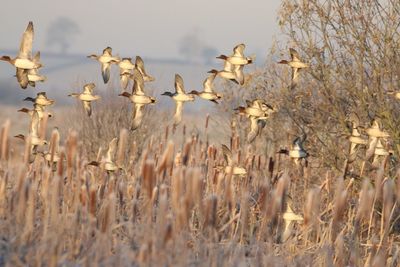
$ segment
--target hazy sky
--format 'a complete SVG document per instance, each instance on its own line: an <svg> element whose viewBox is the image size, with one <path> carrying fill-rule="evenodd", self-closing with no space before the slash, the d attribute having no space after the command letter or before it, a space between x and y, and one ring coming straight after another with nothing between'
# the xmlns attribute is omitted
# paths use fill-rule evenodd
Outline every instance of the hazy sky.
<svg viewBox="0 0 400 267"><path fill-rule="evenodd" d="M186 34L197 31L200 38L204 43L215 48L220 52L230 51L235 44L245 42L248 53L256 53L258 57L263 57L271 45L271 41L277 30L276 15L281 0L251 0L247 1L231 0L146 0L142 1L132 0L42 0L28 1L2 0L2 13L0 17L0 49L14 49L18 47L21 35L30 19L34 21L35 31L34 50L47 51L46 38L49 25L59 17L66 17L76 22L81 30L74 40L69 52L83 53L100 52L104 47L109 45L122 56L128 56L141 55L145 57L160 58L173 58L180 57L178 46L180 40Z"/></svg>

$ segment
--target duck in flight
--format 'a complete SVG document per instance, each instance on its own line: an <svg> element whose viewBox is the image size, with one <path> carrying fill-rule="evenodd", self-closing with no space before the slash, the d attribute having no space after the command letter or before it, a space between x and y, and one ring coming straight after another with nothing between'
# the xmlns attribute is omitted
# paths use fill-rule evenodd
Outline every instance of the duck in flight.
<svg viewBox="0 0 400 267"><path fill-rule="evenodd" d="M112 48L110 47L106 47L101 55L97 55L93 54L86 57L94 59L101 63L101 69L103 80L105 84L108 83L110 76L110 72L111 64L116 64L120 62L120 58L112 56Z"/></svg>
<svg viewBox="0 0 400 267"><path fill-rule="evenodd" d="M297 84L299 73L300 70L304 69L309 67L309 64L307 63L302 62L298 53L295 49L291 48L289 48L291 59L290 61L286 60L282 60L277 63L281 64L285 64L291 67L292 68L291 85L292 90Z"/></svg>
<svg viewBox="0 0 400 267"><path fill-rule="evenodd" d="M8 62L16 68L16 76L19 83L22 89L26 89L29 83L28 74L28 70L36 70L43 66L40 61L40 56L32 59L32 47L33 43L34 31L33 22L29 22L27 27L24 33L23 33L18 54L14 59L9 56L4 56L0 57L0 61L1 60Z"/></svg>
<svg viewBox="0 0 400 267"><path fill-rule="evenodd" d="M174 117L174 126L178 125L181 121L182 120L183 104L186 102L190 101L194 101L194 95L185 93L184 83L182 78L179 74L175 74L175 91L174 93L170 92L165 92L161 95L165 95L170 97L174 99L176 104L176 107Z"/></svg>
<svg viewBox="0 0 400 267"><path fill-rule="evenodd" d="M120 72L120 80L121 86L123 89L124 90L127 88L130 76L131 76L132 72L135 68L135 64L132 63L132 59L130 58L123 58L118 64Z"/></svg>
<svg viewBox="0 0 400 267"><path fill-rule="evenodd" d="M300 164L301 160L306 160L306 165L307 163L307 158L309 155L307 151L303 148L303 145L307 137L305 133L302 137L296 137L293 142L290 150L285 149L281 149L278 153L285 154L289 156L294 161L296 165Z"/></svg>
<svg viewBox="0 0 400 267"><path fill-rule="evenodd" d="M216 58L221 59L222 59L227 61L233 65L247 65L253 63L254 59L254 57L245 57L244 54L245 44L239 44L235 46L233 50L233 54L229 56L223 55L221 55Z"/></svg>
<svg viewBox="0 0 400 267"><path fill-rule="evenodd" d="M38 112L34 111L31 117L31 120L29 132L30 142L31 147L30 150L31 154L36 154L37 150L39 146L47 145L47 141L40 137L39 134L39 125L40 121ZM25 142L27 141L27 137L21 134L14 136L15 137L24 140Z"/></svg>
<svg viewBox="0 0 400 267"><path fill-rule="evenodd" d="M36 98L28 97L25 98L24 101L30 101L40 106L47 106L52 105L56 102L54 100L47 98L46 92L38 92Z"/></svg>
<svg viewBox="0 0 400 267"><path fill-rule="evenodd" d="M115 160L115 155L117 147L118 140L117 138L113 138L109 144L106 156L101 162L95 161L88 163L88 165L97 166L97 167L101 165L102 163L104 164L104 168L108 173L117 171L118 170L123 169L119 166L118 166Z"/></svg>
<svg viewBox="0 0 400 267"><path fill-rule="evenodd" d="M203 91L199 92L195 90L192 90L190 93L198 96L203 99L211 101L217 104L218 104L218 101L216 100L220 100L222 97L222 95L218 93L213 90L213 82L216 76L215 72L206 78L203 83Z"/></svg>
<svg viewBox="0 0 400 267"><path fill-rule="evenodd" d="M92 112L91 102L95 101L101 98L99 95L94 95L93 92L95 87L96 87L94 83L91 83L84 85L82 93L72 93L67 96L78 98L83 104L83 106L86 112L89 117L91 116Z"/></svg>
<svg viewBox="0 0 400 267"><path fill-rule="evenodd" d="M226 174L230 174L235 175L242 176L247 174L247 170L244 168L240 166L236 166L236 165L233 160L233 156L232 152L226 145L222 144L221 146L222 148L222 152L226 164L224 165L219 165L215 166L215 169L222 171Z"/></svg>
<svg viewBox="0 0 400 267"><path fill-rule="evenodd" d="M143 117L143 109L145 105L150 104L154 104L157 100L153 97L145 95L144 90L144 80L142 75L139 70L135 69L133 70L134 82L132 89L132 93L124 92L118 96L123 96L128 98L134 105L132 113L132 121L131 130L135 130L141 125Z"/></svg>

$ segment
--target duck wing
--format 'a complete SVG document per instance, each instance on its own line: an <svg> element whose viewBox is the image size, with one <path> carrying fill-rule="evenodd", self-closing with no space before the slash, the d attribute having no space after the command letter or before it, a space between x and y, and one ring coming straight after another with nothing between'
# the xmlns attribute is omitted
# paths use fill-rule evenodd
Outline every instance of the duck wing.
<svg viewBox="0 0 400 267"><path fill-rule="evenodd" d="M117 144L118 140L119 139L115 138L109 143L109 147L107 152L106 159L109 162L113 162L113 159L117 148Z"/></svg>
<svg viewBox="0 0 400 267"><path fill-rule="evenodd" d="M23 33L20 45L20 48L18 56L20 58L26 59L30 59L32 56L32 46L34 33L33 22L29 22L29 23L24 33Z"/></svg>
<svg viewBox="0 0 400 267"><path fill-rule="evenodd" d="M24 69L18 68L16 68L16 74L17 80L20 85L20 86L22 89L26 89L29 83L28 75L28 71Z"/></svg>
<svg viewBox="0 0 400 267"><path fill-rule="evenodd" d="M144 82L142 74L136 69L134 69L133 72L133 77L134 81L132 89L132 94L140 95L144 95Z"/></svg>
<svg viewBox="0 0 400 267"><path fill-rule="evenodd" d="M91 101L81 101L83 102L83 106L88 116L90 117L92 113Z"/></svg>
<svg viewBox="0 0 400 267"><path fill-rule="evenodd" d="M212 93L213 91L213 82L216 76L216 73L214 73L210 75L204 80L203 85L203 90L208 93Z"/></svg>
<svg viewBox="0 0 400 267"><path fill-rule="evenodd" d="M233 56L238 57L244 57L244 54L245 44L240 44L236 46L235 46L233 50L234 54L233 52Z"/></svg>
<svg viewBox="0 0 400 267"><path fill-rule="evenodd" d="M175 89L178 94L185 94L184 83L182 78L179 74L175 74Z"/></svg>
<svg viewBox="0 0 400 267"><path fill-rule="evenodd" d="M146 73L143 59L139 56L136 56L135 64L136 70L137 68L142 75L145 80L145 77L147 81L154 81L155 79L155 78L151 76Z"/></svg>
<svg viewBox="0 0 400 267"><path fill-rule="evenodd" d="M292 67L291 83L291 89L295 89L293 88L296 87L298 80L299 73L299 69L294 67Z"/></svg>
<svg viewBox="0 0 400 267"><path fill-rule="evenodd" d="M145 105L139 104L134 104L133 110L132 113L132 122L131 129L132 131L135 130L141 125L143 116L143 106Z"/></svg>
<svg viewBox="0 0 400 267"><path fill-rule="evenodd" d="M178 125L182 120L183 104L183 102L179 101L175 101L176 103L176 105L174 117L174 125Z"/></svg>
<svg viewBox="0 0 400 267"><path fill-rule="evenodd" d="M244 81L243 65L234 65L234 72L236 77L236 81L241 85L243 85L245 80Z"/></svg>
<svg viewBox="0 0 400 267"><path fill-rule="evenodd" d="M295 49L291 48L289 48L289 50L291 57L292 61L296 62L300 62L300 58L298 53Z"/></svg>
<svg viewBox="0 0 400 267"><path fill-rule="evenodd" d="M109 56L112 57L112 48L110 47L106 47L103 51L103 55L105 56Z"/></svg>
<svg viewBox="0 0 400 267"><path fill-rule="evenodd" d="M222 150L225 161L226 161L228 166L232 166L232 158L233 158L231 150L226 146L227 145L222 144Z"/></svg>
<svg viewBox="0 0 400 267"><path fill-rule="evenodd" d="M257 122L257 118L252 116L250 118L251 125L250 123L250 130L247 136L247 141L250 143L254 141L257 136L259 132L259 126Z"/></svg>
<svg viewBox="0 0 400 267"><path fill-rule="evenodd" d="M40 120L39 117L39 113L37 111L33 111L31 118L31 122L29 134L33 137L39 137L39 124Z"/></svg>
<svg viewBox="0 0 400 267"><path fill-rule="evenodd" d="M91 83L84 85L83 90L84 88L83 93L86 94L92 94L95 87L96 87L94 83Z"/></svg>
<svg viewBox="0 0 400 267"><path fill-rule="evenodd" d="M101 69L103 80L105 84L108 83L108 82L110 78L110 63L102 63L101 68Z"/></svg>
<svg viewBox="0 0 400 267"><path fill-rule="evenodd" d="M125 90L127 88L129 80L129 75L131 74L122 74L120 75L120 79L121 87Z"/></svg>

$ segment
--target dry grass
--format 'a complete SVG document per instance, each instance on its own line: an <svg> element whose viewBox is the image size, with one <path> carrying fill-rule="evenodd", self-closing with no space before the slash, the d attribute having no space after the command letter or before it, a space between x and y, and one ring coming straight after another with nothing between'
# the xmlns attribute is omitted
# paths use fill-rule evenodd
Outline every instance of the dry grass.
<svg viewBox="0 0 400 267"><path fill-rule="evenodd" d="M96 265L129 266L133 265L214 266L244 265L249 266L278 265L297 265L342 266L351 263L361 267L366 261L391 263L394 267L398 253L398 201L400 192L394 181L385 176L386 171L383 164L377 171L367 173L371 180L365 180L360 188L353 180L344 180L330 171L323 173L318 169L298 167L275 154L261 154L241 142L237 135L232 135L234 150L239 156L238 164L246 166L249 175L241 178L218 173L214 166L223 161L219 147L205 144L206 135L192 136L184 142L168 142L163 131L154 136L163 142L158 143L147 140L140 158L129 147L127 132L123 130L119 135L121 140L117 152L118 161L123 163L123 170L107 173L101 168L85 165L90 160L85 156L83 143L78 135L71 133L64 140L61 157L66 161L60 161L54 173L39 156L32 165L25 164L23 158L10 160L8 156L9 142L7 135L9 124L4 124L1 133L0 209L2 246L1 253L3 262L10 266L26 265L33 266L47 265L51 266ZM302 225L296 224L288 241L280 242L283 206L287 194L295 197L294 208L297 213L304 213L305 220ZM310 179L314 175L320 175L319 179Z"/></svg>

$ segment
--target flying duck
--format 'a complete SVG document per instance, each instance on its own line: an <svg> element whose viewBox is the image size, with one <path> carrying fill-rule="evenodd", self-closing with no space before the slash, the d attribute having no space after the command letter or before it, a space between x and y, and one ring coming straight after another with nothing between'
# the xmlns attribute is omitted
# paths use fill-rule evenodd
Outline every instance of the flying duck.
<svg viewBox="0 0 400 267"><path fill-rule="evenodd" d="M183 103L189 101L194 101L194 95L190 94L186 94L182 77L178 74L175 74L175 91L174 93L170 92L165 92L161 95L165 95L170 97L174 99L176 103L176 106L174 118L174 125L178 125L181 121L182 119Z"/></svg>
<svg viewBox="0 0 400 267"><path fill-rule="evenodd" d="M110 70L111 64L116 64L121 60L119 59L121 58L112 56L112 48L110 47L106 47L103 51L102 55L97 55L93 54L86 57L94 59L101 63L101 69L103 80L105 84L108 83L110 76Z"/></svg>
<svg viewBox="0 0 400 267"><path fill-rule="evenodd" d="M298 53L295 49L291 48L289 48L290 55L291 57L291 61L286 60L282 60L277 63L282 64L284 64L289 65L292 69L292 86L291 84L292 89L296 86L298 78L299 72L301 69L308 68L310 64L302 62Z"/></svg>
<svg viewBox="0 0 400 267"><path fill-rule="evenodd" d="M91 102L94 101L95 101L101 98L99 95L93 95L93 91L95 87L96 87L94 83L91 83L84 85L82 93L72 93L67 96L75 97L82 101L84 109L89 117L91 116L92 112Z"/></svg>
<svg viewBox="0 0 400 267"><path fill-rule="evenodd" d="M298 137L295 138L292 144L292 148L289 150L285 149L281 149L278 153L284 154L288 155L291 159L293 159L297 166L301 161L302 159L306 159L308 156L309 155L303 147L303 143L305 142L306 138L306 134L304 134L302 138Z"/></svg>
<svg viewBox="0 0 400 267"><path fill-rule="evenodd" d="M231 151L226 145L222 144L222 151L225 161L226 165L224 166L222 166L218 165L214 167L218 170L221 170L225 172L225 174L240 175L240 176L248 174L245 168L239 166L235 166L233 159L233 156Z"/></svg>
<svg viewBox="0 0 400 267"><path fill-rule="evenodd" d="M223 55L218 56L217 58L226 60L233 65L247 65L253 63L253 57L245 57L244 54L245 44L239 44L233 48L233 54L229 56Z"/></svg>
<svg viewBox="0 0 400 267"><path fill-rule="evenodd" d="M117 138L113 138L109 144L108 150L106 156L102 161L104 164L104 169L108 172L113 172L118 170L122 168L118 166L115 161L115 154L116 152L118 139ZM94 161L91 162L87 164L89 165L96 166L100 166L100 162Z"/></svg>
<svg viewBox="0 0 400 267"><path fill-rule="evenodd" d="M43 106L48 106L54 104L55 102L54 100L47 98L46 92L38 92L36 98L28 97L25 98L24 101L30 101L38 105Z"/></svg>
<svg viewBox="0 0 400 267"><path fill-rule="evenodd" d="M42 67L42 64L39 62L34 62L32 59L32 47L34 32L33 26L33 22L29 22L28 26L23 34L18 55L13 59L12 58L8 56L4 56L0 57L0 60L6 61L8 62L17 68L24 69L24 70L31 69L35 69Z"/></svg>
<svg viewBox="0 0 400 267"><path fill-rule="evenodd" d="M218 76L224 79L229 80L237 84L240 84L239 80L241 79L236 75L239 74L240 77L241 76L242 75L241 68L236 67L228 61L226 59L224 62L224 66L223 70L217 71L219 70L213 69L207 72L210 73L215 74ZM243 81L244 83L244 78Z"/></svg>
<svg viewBox="0 0 400 267"><path fill-rule="evenodd" d="M49 117L52 117L52 114L47 112L46 114L45 111L45 106L42 106L37 104L33 104L33 109L22 108L17 111L18 112L22 112L26 113L30 116L32 117L35 111L36 112L37 112L39 116L40 121L45 115Z"/></svg>
<svg viewBox="0 0 400 267"><path fill-rule="evenodd" d="M206 78L203 83L203 91L201 92L195 91L197 90L192 90L190 93L198 96L203 99L211 101L217 104L219 103L216 101L222 98L222 95L217 93L214 91L213 90L213 82L216 76L215 72Z"/></svg>
<svg viewBox="0 0 400 267"><path fill-rule="evenodd" d="M153 97L145 95L144 90L144 82L143 77L140 72L136 68L133 72L134 78L134 83L132 89L132 94L125 92L122 93L118 96L123 96L128 98L134 105L133 109L131 130L135 130L141 125L143 116L143 109L144 105L156 103L156 99Z"/></svg>
<svg viewBox="0 0 400 267"><path fill-rule="evenodd" d="M40 137L38 129L39 129L39 124L40 120L39 117L38 112L35 111L31 117L31 121L29 133L31 145L31 151L32 153L36 153L37 147L40 146L47 145L47 141ZM21 134L14 136L15 137L23 140L26 141L26 136L25 136Z"/></svg>

